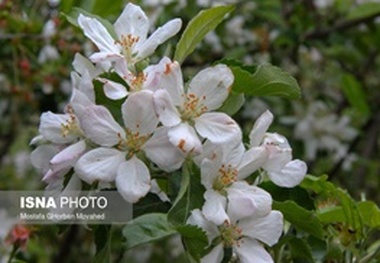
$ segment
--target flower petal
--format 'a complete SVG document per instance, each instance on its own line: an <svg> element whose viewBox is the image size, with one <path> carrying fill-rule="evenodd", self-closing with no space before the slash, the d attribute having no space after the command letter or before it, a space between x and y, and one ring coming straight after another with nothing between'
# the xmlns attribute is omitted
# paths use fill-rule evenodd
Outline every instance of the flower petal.
<svg viewBox="0 0 380 263"><path fill-rule="evenodd" d="M78 23L81 28L86 36L94 42L101 52L116 53L120 53L120 48L115 45L115 41L107 30L97 19L84 16L84 15L80 14L78 18Z"/></svg>
<svg viewBox="0 0 380 263"><path fill-rule="evenodd" d="M100 147L92 150L83 155L78 161L74 168L78 176L83 180L91 184L92 182L100 180L101 181L111 182L115 180L117 170L119 166L125 159L125 154L122 152L115 149L104 148Z"/></svg>
<svg viewBox="0 0 380 263"><path fill-rule="evenodd" d="M161 27L157 28L157 30L145 41L144 42L140 41L137 43L135 48L138 53L137 52L136 60L141 60L151 55L155 51L158 46L179 32L180 28L181 30L182 23L181 19L177 18L169 21Z"/></svg>
<svg viewBox="0 0 380 263"><path fill-rule="evenodd" d="M80 141L67 147L54 156L50 161L51 168L53 171L57 171L66 168L70 168L74 166L76 162L79 158L86 150L86 144L84 140L80 140Z"/></svg>
<svg viewBox="0 0 380 263"><path fill-rule="evenodd" d="M123 98L127 96L128 94L128 92L125 86L119 83L109 80L102 78L97 78L97 80L98 80L104 84L103 89L104 87L104 92L107 97L113 100L118 100Z"/></svg>
<svg viewBox="0 0 380 263"><path fill-rule="evenodd" d="M119 143L121 138L125 138L125 132L123 128L115 121L112 115L106 107L97 105L93 105L85 109L85 113L80 117L80 121L84 132L88 138L97 144L103 146L113 146Z"/></svg>
<svg viewBox="0 0 380 263"><path fill-rule="evenodd" d="M159 90L155 92L154 91L153 100L154 106L156 113L158 116L161 122L164 126L171 127L176 125L180 123L181 119L179 113L174 104L174 103L169 94L166 90Z"/></svg>
<svg viewBox="0 0 380 263"><path fill-rule="evenodd" d="M213 112L211 113L205 113L195 119L195 127L197 131L202 137L206 138L215 143L225 143L231 141L235 141L241 140L242 134L239 126L231 117L224 113L218 112Z"/></svg>
<svg viewBox="0 0 380 263"><path fill-rule="evenodd" d="M213 263L222 262L224 255L224 248L222 243L220 243L211 250L208 254L201 258L200 262L203 263Z"/></svg>
<svg viewBox="0 0 380 263"><path fill-rule="evenodd" d="M207 220L199 209L194 209L191 213L188 219L187 220L187 224L192 225L198 226L199 227L204 231L206 232L207 237L209 241L209 243L211 243L213 239L219 235L220 235L219 231L217 227L214 223Z"/></svg>
<svg viewBox="0 0 380 263"><path fill-rule="evenodd" d="M272 198L270 194L264 190L258 187L249 184L245 181L239 181L241 182L236 182L226 189L228 196L228 206L227 210L229 216L232 221L236 221L248 216L255 215L262 216L268 214L271 210L272 202Z"/></svg>
<svg viewBox="0 0 380 263"><path fill-rule="evenodd" d="M229 221L229 217L226 212L227 198L215 191L210 189L206 191L204 195L205 201L205 202L202 208L203 214L207 220L208 220L214 223L214 224L218 226L223 224L226 220Z"/></svg>
<svg viewBox="0 0 380 263"><path fill-rule="evenodd" d="M230 88L234 80L234 76L229 68L225 65L219 64L219 65L212 67L207 68L201 71L190 81L189 86L188 93L192 93L196 95L202 102L207 108L209 112L210 111L217 109L222 106L223 103L228 96Z"/></svg>
<svg viewBox="0 0 380 263"><path fill-rule="evenodd" d="M55 114L49 111L50 112L45 112L41 114L40 120L40 124L39 131L44 137L46 139L54 143L62 144L66 143L70 143L76 141L78 137L78 135L72 132L70 128L72 126L78 125L77 120L74 115L66 114ZM63 130L63 125L67 126L67 132Z"/></svg>
<svg viewBox="0 0 380 263"><path fill-rule="evenodd" d="M266 161L268 157L268 151L263 147L254 147L245 152L240 164L239 163L238 172L238 177L241 181L247 177L260 168Z"/></svg>
<svg viewBox="0 0 380 263"><path fill-rule="evenodd" d="M148 158L152 161L161 169L165 171L170 172L174 171L180 168L185 159L186 155L182 152L169 141L168 134L168 128L164 127L159 127L154 133L152 137L144 144L143 149Z"/></svg>
<svg viewBox="0 0 380 263"><path fill-rule="evenodd" d="M134 37L138 37L140 41L145 41L148 33L149 27L149 21L143 10L138 6L131 3L128 3L125 7L123 11L114 24L115 32L121 40L122 35L127 36L130 34Z"/></svg>
<svg viewBox="0 0 380 263"><path fill-rule="evenodd" d="M268 215L260 217L253 216L244 218L239 221L238 226L242 229L243 235L247 236L253 239L256 239L270 246L271 246L277 243L282 233L283 229L283 216L281 212L277 211L271 211Z"/></svg>
<svg viewBox="0 0 380 263"><path fill-rule="evenodd" d="M141 91L130 94L122 106L122 110L123 118L125 126L129 129L134 133L138 132L140 136L149 135L153 133L157 126L159 121L155 113L153 105L153 92L146 90Z"/></svg>
<svg viewBox="0 0 380 263"><path fill-rule="evenodd" d="M257 119L251 131L249 136L250 142L250 146L253 147L259 146L261 143L265 134L267 131L273 120L273 114L268 110L267 110Z"/></svg>
<svg viewBox="0 0 380 263"><path fill-rule="evenodd" d="M215 179L220 176L219 171L222 165L221 158L216 158L212 160L204 158L200 166L201 170L201 182L206 188L207 189L212 189Z"/></svg>
<svg viewBox="0 0 380 263"><path fill-rule="evenodd" d="M36 149L35 148L31 154L31 162L34 167L42 174L45 174L50 168L50 166L49 161L58 153L62 150L62 146L49 144L39 145Z"/></svg>
<svg viewBox="0 0 380 263"><path fill-rule="evenodd" d="M130 160L122 162L117 171L117 175L115 180L116 186L120 194L129 202L134 203L147 194L151 188L150 183L150 173L148 169L144 163L135 156L133 156Z"/></svg>
<svg viewBox="0 0 380 263"><path fill-rule="evenodd" d="M174 127L171 127L168 132L169 141L180 150L184 153L195 153L197 154L201 152L202 148L201 142L200 141L193 127L192 127L187 123L182 123Z"/></svg>
<svg viewBox="0 0 380 263"><path fill-rule="evenodd" d="M160 86L164 89L169 93L174 105L178 106L183 105L184 96L183 79L181 68L178 62L174 61L171 61L168 57L167 59L166 57L162 59L160 63L165 63L164 66L165 68L163 74L161 78Z"/></svg>
<svg viewBox="0 0 380 263"><path fill-rule="evenodd" d="M241 241L239 246L234 246L234 250L238 257L241 263L272 263L274 262L269 253L264 249L262 245L257 242L256 240L252 240L248 238L243 238Z"/></svg>
<svg viewBox="0 0 380 263"><path fill-rule="evenodd" d="M300 160L295 160L291 161L287 164L285 166L281 171L277 172L268 172L268 175L271 181L273 181L276 185L289 188L293 187L297 185L302 181L305 176L307 171L307 167L306 163Z"/></svg>

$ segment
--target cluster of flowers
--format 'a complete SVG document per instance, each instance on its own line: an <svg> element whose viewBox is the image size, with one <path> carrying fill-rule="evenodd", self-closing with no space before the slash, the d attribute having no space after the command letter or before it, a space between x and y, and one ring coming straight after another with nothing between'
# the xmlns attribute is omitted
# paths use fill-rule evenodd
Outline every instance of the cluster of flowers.
<svg viewBox="0 0 380 263"><path fill-rule="evenodd" d="M271 195L254 184L249 184L245 179L254 172L260 171L260 179L268 178L279 186L292 187L300 183L306 173L306 164L299 160L293 160L291 148L284 136L267 132L273 118L269 111L264 112L257 120L249 136L250 140L248 149L243 145L241 128L229 115L216 111L227 98L235 77L226 65L218 65L201 70L185 87L180 65L165 56L156 64L148 66L141 70L141 62L153 53L159 45L177 33L181 27L181 19L171 20L148 37L149 22L144 12L136 5L128 4L114 25L116 40L98 20L80 14L78 22L86 35L100 50L89 57L90 61L78 54L73 64L75 70L72 74L72 96L64 114L42 113L39 134L31 143L38 145L32 154L32 162L44 175L43 180L49 184L48 188L63 191L64 175L71 171L75 171L65 189L81 189L81 181L92 184L96 181L99 188L113 183L122 196L131 203L137 202L150 191L156 192L158 186L151 178L151 169L160 169L169 173L179 169L185 162L192 161L201 169L201 182L206 189L203 207L192 212L188 220L189 224L200 226L206 233L211 244L217 244L201 262L220 262L223 258L223 247L230 247L243 262L272 262L271 258L260 242L273 246L282 234L283 222L282 213L271 210L272 202ZM107 107L96 104L94 81L102 83L104 93L109 99L122 100L120 120ZM103 72L115 72L125 83L105 78Z"/></svg>

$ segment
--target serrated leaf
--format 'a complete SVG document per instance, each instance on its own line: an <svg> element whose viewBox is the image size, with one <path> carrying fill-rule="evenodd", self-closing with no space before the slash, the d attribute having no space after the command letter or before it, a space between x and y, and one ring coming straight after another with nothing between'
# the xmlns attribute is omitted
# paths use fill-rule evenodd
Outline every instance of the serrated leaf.
<svg viewBox="0 0 380 263"><path fill-rule="evenodd" d="M158 213L153 213L149 214L146 214L135 219L127 223L123 229L122 233L125 238L126 236L126 245L127 249L132 248L139 245L144 244L158 240L172 235L177 233L176 229L168 222L166 214Z"/></svg>
<svg viewBox="0 0 380 263"><path fill-rule="evenodd" d="M374 203L370 201L364 201L358 203L358 209L362 218L364 224L365 224L372 228L380 228L380 211L378 206Z"/></svg>
<svg viewBox="0 0 380 263"><path fill-rule="evenodd" d="M92 4L91 11L92 13L100 15L103 17L105 17L109 15L117 15L120 11L122 9L123 3L125 1L119 0L113 0L111 5L110 2L102 0L94 0Z"/></svg>
<svg viewBox="0 0 380 263"><path fill-rule="evenodd" d="M300 88L295 78L283 71L279 68L269 64L263 64L256 67L254 72L247 71L254 68L252 67L230 66L235 78L232 88L233 91L246 94L246 95L259 96L278 96L290 99L299 99L301 95Z"/></svg>
<svg viewBox="0 0 380 263"><path fill-rule="evenodd" d="M315 262L309 245L305 240L295 237L291 237L289 241L288 242L292 258L297 259L302 259L304 263L311 262Z"/></svg>
<svg viewBox="0 0 380 263"><path fill-rule="evenodd" d="M113 37L117 40L117 35L112 24L107 20L100 17L75 6L70 12L66 13L61 13L68 21L68 22L77 27L79 27L78 20L78 18L80 14L97 19L99 22L103 24L103 25L111 35Z"/></svg>
<svg viewBox="0 0 380 263"><path fill-rule="evenodd" d="M349 13L348 14L347 18L350 19L354 20L358 19L362 19L376 15L380 15L380 3L370 2L365 2L367 3L363 3L351 9Z"/></svg>
<svg viewBox="0 0 380 263"><path fill-rule="evenodd" d="M177 45L176 50L174 56L174 60L178 61L181 64L188 55L193 52L197 45L205 36L209 32L215 29L223 20L226 15L235 9L233 5L228 6L219 6L204 10L198 13L189 23L183 33Z"/></svg>
<svg viewBox="0 0 380 263"><path fill-rule="evenodd" d="M194 258L197 262L202 257L202 253L205 249L208 244L208 240L206 234L202 229L197 226L189 225L184 225L176 228L178 232L182 235L184 245L187 253L189 253L193 259Z"/></svg>
<svg viewBox="0 0 380 263"><path fill-rule="evenodd" d="M106 263L111 261L111 239L110 226L106 225L100 225L95 227L94 236L96 247L96 254L93 262L96 263Z"/></svg>
<svg viewBox="0 0 380 263"><path fill-rule="evenodd" d="M310 234L319 239L324 239L324 232L323 227L320 221L317 217L314 212L305 209L298 205L293 201L286 201L282 202L273 202L273 209L281 211L283 214L285 219L298 229Z"/></svg>
<svg viewBox="0 0 380 263"><path fill-rule="evenodd" d="M364 115L369 115L370 111L367 101L366 95L360 82L356 80L357 79L353 76L349 74L344 74L342 77L342 88L345 95L347 99L354 108L359 112Z"/></svg>

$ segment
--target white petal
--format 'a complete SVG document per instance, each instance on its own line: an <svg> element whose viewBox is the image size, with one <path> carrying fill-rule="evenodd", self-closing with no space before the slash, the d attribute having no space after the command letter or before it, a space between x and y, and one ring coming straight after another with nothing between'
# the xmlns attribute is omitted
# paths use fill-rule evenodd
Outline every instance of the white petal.
<svg viewBox="0 0 380 263"><path fill-rule="evenodd" d="M277 211L271 211L268 215L260 217L248 217L244 218L239 221L238 226L242 229L243 235L247 236L253 239L256 239L270 246L271 246L277 243L282 233L283 229L283 216L281 212Z"/></svg>
<svg viewBox="0 0 380 263"><path fill-rule="evenodd" d="M78 23L81 28L86 36L94 42L101 52L115 53L119 53L120 49L115 45L115 41L104 26L100 22L94 18L87 17L81 14L80 14L78 19Z"/></svg>
<svg viewBox="0 0 380 263"><path fill-rule="evenodd" d="M247 177L260 168L266 161L268 157L268 151L263 147L254 147L244 153L244 155L238 168L238 177L241 181Z"/></svg>
<svg viewBox="0 0 380 263"><path fill-rule="evenodd" d="M79 90L74 88L72 91L72 96L70 100L70 105L72 108L76 116L80 119L80 116L85 113L87 107L94 105L94 101L96 100L91 100L88 96Z"/></svg>
<svg viewBox="0 0 380 263"><path fill-rule="evenodd" d="M99 63L106 62L106 61L110 62L114 62L124 58L124 56L120 54L115 52L106 51L104 52L97 52L92 54L89 58L91 61L98 64Z"/></svg>
<svg viewBox="0 0 380 263"><path fill-rule="evenodd" d="M284 168L279 172L268 172L269 177L276 185L289 188L293 187L297 185L302 181L305 176L307 171L307 167L306 163L300 160L294 160L286 164Z"/></svg>
<svg viewBox="0 0 380 263"><path fill-rule="evenodd" d="M221 106L227 97L231 86L234 80L234 76L231 71L227 66L221 64L216 66L207 68L201 71L193 78L189 84L189 88L188 93L192 93L196 95L202 102L207 108L210 111L217 109Z"/></svg>
<svg viewBox="0 0 380 263"><path fill-rule="evenodd" d="M196 209L191 212L191 214L187 220L187 224L192 225L194 225L199 227L204 231L205 231L210 244L213 239L219 235L220 235L219 231L217 227L214 223L207 220L199 209Z"/></svg>
<svg viewBox="0 0 380 263"><path fill-rule="evenodd" d="M143 11L140 7L131 3L128 3L121 14L118 18L114 24L115 31L119 38L120 39L122 35L126 36L130 34L134 37L139 37L139 41L144 41L148 33L149 27L149 22L147 17Z"/></svg>
<svg viewBox="0 0 380 263"><path fill-rule="evenodd" d="M158 116L160 120L163 125L169 127L174 126L180 123L181 119L179 113L174 104L174 103L169 94L166 90L159 90L155 92L154 91L153 100L154 106L156 113Z"/></svg>
<svg viewBox="0 0 380 263"><path fill-rule="evenodd" d="M39 131L44 137L46 139L54 143L62 144L66 143L70 143L76 141L78 137L76 134L70 132L64 133L62 129L63 125L69 125L70 122L77 123L75 116L67 114L55 114L49 111L42 114L40 118L40 124Z"/></svg>
<svg viewBox="0 0 380 263"><path fill-rule="evenodd" d="M123 118L125 126L133 132L136 133L138 132L141 136L148 135L152 134L157 126L159 121L155 113L153 105L153 92L145 90L137 92L130 94L122 106L122 110Z"/></svg>
<svg viewBox="0 0 380 263"><path fill-rule="evenodd" d="M53 171L57 171L66 168L70 168L74 166L76 162L79 158L86 150L86 143L83 141L85 140L81 140L76 143L67 147L54 156L50 161L51 168Z"/></svg>
<svg viewBox="0 0 380 263"><path fill-rule="evenodd" d="M164 68L163 73L161 77L160 83L160 87L161 87L169 93L174 105L178 106L183 105L184 96L183 79L181 68L178 62L169 60L169 58L165 57L159 62L164 64Z"/></svg>
<svg viewBox="0 0 380 263"><path fill-rule="evenodd" d="M70 171L71 167L66 167L59 170L54 171L51 169L48 170L46 174L45 173L42 179L45 183L50 184L54 183L52 182L61 181L64 177L64 175L68 173Z"/></svg>
<svg viewBox="0 0 380 263"><path fill-rule="evenodd" d="M227 211L229 216L232 221L236 221L248 216L255 215L262 216L267 214L271 211L272 199L270 194L264 190L258 187L249 185L246 181L234 182L230 187L229 186L226 190L228 194L228 207Z"/></svg>
<svg viewBox="0 0 380 263"><path fill-rule="evenodd" d="M255 147L260 145L264 136L267 131L273 120L273 116L271 112L267 110L257 119L251 131L249 136L250 140L250 145L251 147Z"/></svg>
<svg viewBox="0 0 380 263"><path fill-rule="evenodd" d="M241 263L273 263L273 260L270 255L257 241L249 239L250 238L243 238L239 246L234 246L234 250L236 253Z"/></svg>
<svg viewBox="0 0 380 263"><path fill-rule="evenodd" d="M107 97L113 100L118 100L123 98L127 96L128 94L128 92L125 86L119 83L109 80L102 78L97 78L97 80L98 80L104 84L103 89L104 87L104 92Z"/></svg>
<svg viewBox="0 0 380 263"><path fill-rule="evenodd" d="M214 112L210 113L205 113L195 119L195 127L197 131L202 137L206 138L215 143L225 143L231 141L241 140L241 136L242 136L240 128L238 125L231 117L224 113L218 112Z"/></svg>
<svg viewBox="0 0 380 263"><path fill-rule="evenodd" d="M85 154L80 158L75 166L75 171L80 178L90 184L95 181L102 181L111 182L115 180L117 170L119 166L125 159L125 153L119 151L115 149L103 148L97 148L90 151Z"/></svg>
<svg viewBox="0 0 380 263"><path fill-rule="evenodd" d="M134 203L147 194L151 188L150 183L150 173L148 169L144 163L135 156L134 156L129 160L123 162L119 167L117 171L117 175L115 181L118 190L121 195L129 202Z"/></svg>
<svg viewBox="0 0 380 263"><path fill-rule="evenodd" d="M185 154L172 144L170 142L168 136L168 128L164 127L161 127L156 130L151 138L144 144L143 149L147 157L157 165L161 169L165 171L170 172L174 171L180 168L186 156Z"/></svg>
<svg viewBox="0 0 380 263"><path fill-rule="evenodd" d="M94 106L87 107L84 114L80 118L81 125L86 137L90 139L97 144L103 146L112 146L117 145L121 138L125 138L125 133L123 129L114 119L112 115L106 107L97 105L92 105Z"/></svg>
<svg viewBox="0 0 380 263"><path fill-rule="evenodd" d="M224 256L224 248L222 243L220 243L220 244L214 247L208 254L201 258L200 262L203 263L217 263L222 262L222 260Z"/></svg>
<svg viewBox="0 0 380 263"><path fill-rule="evenodd" d="M39 145L36 149L35 148L31 154L31 162L34 167L42 174L45 174L50 168L49 160L50 161L61 149L62 151L62 146L49 144Z"/></svg>
<svg viewBox="0 0 380 263"><path fill-rule="evenodd" d="M73 83L73 90L78 90L82 92L90 101L95 102L95 94L93 82L93 78L91 77L89 72L85 71L80 77L76 72L72 72L71 76L72 80L76 79Z"/></svg>
<svg viewBox="0 0 380 263"><path fill-rule="evenodd" d="M168 132L169 141L180 150L184 153L196 153L196 154L201 152L202 146L200 141L193 127L192 127L187 123L182 123L174 127L171 127Z"/></svg>
<svg viewBox="0 0 380 263"><path fill-rule="evenodd" d="M201 182L206 188L207 189L212 189L215 180L220 176L219 171L222 165L221 158L216 158L212 160L208 159L203 159L203 160L200 166L201 170Z"/></svg>
<svg viewBox="0 0 380 263"><path fill-rule="evenodd" d="M76 53L72 64L76 72L77 72L81 75L84 75L87 71L92 79L100 73L90 61L85 57L79 53Z"/></svg>
<svg viewBox="0 0 380 263"><path fill-rule="evenodd" d="M170 200L164 191L163 192L155 179L154 179L152 180L151 181L151 185L150 192L155 194L159 197L161 201L166 202L171 202Z"/></svg>
<svg viewBox="0 0 380 263"><path fill-rule="evenodd" d="M205 202L202 208L203 214L207 220L211 221L212 222L217 226L222 225L224 221L229 221L229 218L227 214L225 208L226 210L227 201L226 197L213 190L207 190L204 195L205 201Z"/></svg>
<svg viewBox="0 0 380 263"><path fill-rule="evenodd" d="M157 29L145 42L139 41L136 46L136 49L138 52L136 60L141 60L151 55L156 49L159 45L165 42L165 41L173 36L178 33L181 28L182 24L181 20L177 18L178 19L175 19L171 20L161 27L157 28Z"/></svg>

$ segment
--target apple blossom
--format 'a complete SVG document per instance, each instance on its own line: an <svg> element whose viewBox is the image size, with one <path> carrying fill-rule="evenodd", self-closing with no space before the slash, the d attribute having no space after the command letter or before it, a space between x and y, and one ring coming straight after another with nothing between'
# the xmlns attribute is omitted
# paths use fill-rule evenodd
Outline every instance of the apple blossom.
<svg viewBox="0 0 380 263"><path fill-rule="evenodd" d="M161 81L161 85L166 88L157 90L154 94L154 103L156 112L160 120L163 125L170 128L168 134L170 142L185 153L193 152L198 153L201 151L201 141L199 137L206 138L215 143L225 143L228 141L241 138L241 131L238 125L231 117L224 113L220 112L212 112L221 106L227 97L234 78L230 69L224 65L219 65L207 68L198 73L190 82L187 91L184 90L181 69L177 62L167 63L167 69Z"/></svg>

